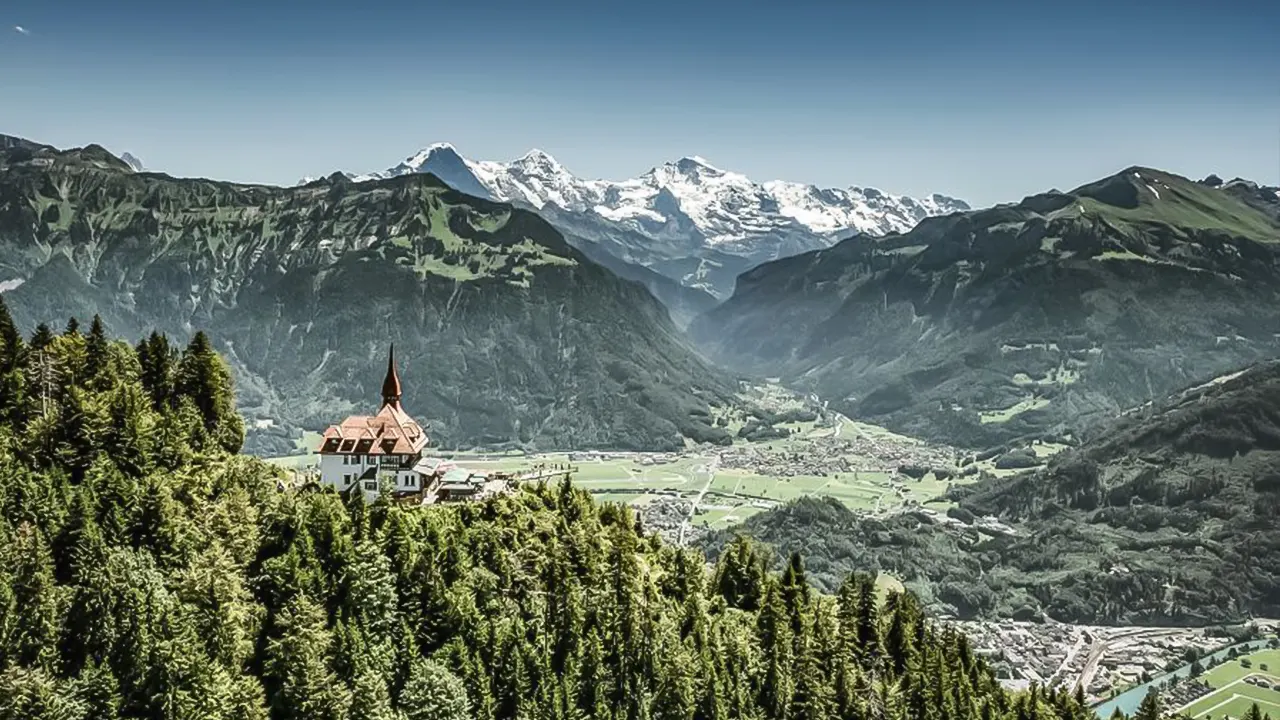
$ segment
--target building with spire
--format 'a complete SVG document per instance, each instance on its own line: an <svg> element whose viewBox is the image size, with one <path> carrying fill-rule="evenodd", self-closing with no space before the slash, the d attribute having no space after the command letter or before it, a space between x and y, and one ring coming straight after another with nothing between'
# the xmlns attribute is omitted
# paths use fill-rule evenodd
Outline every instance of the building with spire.
<svg viewBox="0 0 1280 720"><path fill-rule="evenodd" d="M440 471L440 465L422 457L429 440L424 428L404 411L401 405L402 390L392 345L389 354L386 372L382 386L382 404L377 413L370 416L351 416L327 429L319 451L321 483L345 492L357 484L368 499L374 499L385 490L394 494L422 494Z"/></svg>

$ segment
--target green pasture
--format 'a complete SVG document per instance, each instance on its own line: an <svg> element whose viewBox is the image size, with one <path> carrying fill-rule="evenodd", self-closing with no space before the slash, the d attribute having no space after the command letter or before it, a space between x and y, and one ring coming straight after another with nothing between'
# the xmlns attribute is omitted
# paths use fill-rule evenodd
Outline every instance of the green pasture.
<svg viewBox="0 0 1280 720"><path fill-rule="evenodd" d="M1253 704L1257 704L1264 715L1280 716L1280 692L1266 688L1260 688L1244 682L1235 682L1194 702L1183 712L1191 717L1218 720L1237 720L1245 715Z"/></svg>
<svg viewBox="0 0 1280 720"><path fill-rule="evenodd" d="M1268 650L1257 651L1238 660L1229 661L1207 671L1200 679L1217 690L1187 706L1183 713L1189 716L1206 720L1235 720L1243 717L1255 702L1263 713L1280 718L1280 692L1269 688L1261 688L1245 682L1245 678L1253 676L1261 677L1274 685L1280 685L1280 650ZM1243 661L1249 663L1250 667L1245 667Z"/></svg>
<svg viewBox="0 0 1280 720"><path fill-rule="evenodd" d="M1266 675L1276 678L1275 683L1280 684L1280 650L1264 650L1248 655L1240 659L1248 661L1251 667L1245 668L1240 660L1232 660L1210 669L1202 677L1203 681L1215 688L1220 688L1253 674Z"/></svg>

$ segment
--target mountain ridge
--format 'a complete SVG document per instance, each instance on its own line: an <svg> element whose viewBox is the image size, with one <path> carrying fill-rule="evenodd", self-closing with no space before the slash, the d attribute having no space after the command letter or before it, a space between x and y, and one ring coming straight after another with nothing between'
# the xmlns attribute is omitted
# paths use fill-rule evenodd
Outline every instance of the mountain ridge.
<svg viewBox="0 0 1280 720"><path fill-rule="evenodd" d="M710 356L738 371L781 377L827 398L844 413L943 442L980 447L1043 434L1077 433L1086 425L1200 378L1220 374L1280 353L1280 326L1262 308L1280 309L1280 222L1231 193L1157 170L1133 167L1068 193L1048 192L990 208L925 219L910 232L878 239L852 238L832 247L762 265L739 277L734 297L695 320L689 332Z"/></svg>
<svg viewBox="0 0 1280 720"><path fill-rule="evenodd" d="M531 212L458 193L434 176L418 174L359 184L340 175L285 189L139 173L97 146L67 151L39 148L0 151L0 282L7 282L6 300L23 326L100 313L112 331L137 337L155 328L179 337L197 327L210 327L236 368L243 410L252 418L254 450L283 450L299 427L316 429L377 399L377 357L394 341L411 387L405 405L435 426L432 437L450 446L675 448L687 437L715 441L727 434L710 426L709 407L733 402L733 382L690 349L664 309L640 283L622 279L571 246L558 231Z"/></svg>
<svg viewBox="0 0 1280 720"><path fill-rule="evenodd" d="M579 179L546 152L536 149L509 163L467 160L448 142L428 146L385 171L361 175L346 173L356 182L431 171L457 189L483 190L485 197L516 203L538 210L581 242L594 244L622 260L652 268L684 284L723 298L730 292L735 274L759 262L826 246L851 233L883 234L910 229L920 218L969 208L964 202L936 193L922 199L892 195L867 187L833 189L777 180L759 184L740 174L715 167L701 157L691 156L659 165L633 179L618 181ZM729 265L726 271L716 271L718 265Z"/></svg>

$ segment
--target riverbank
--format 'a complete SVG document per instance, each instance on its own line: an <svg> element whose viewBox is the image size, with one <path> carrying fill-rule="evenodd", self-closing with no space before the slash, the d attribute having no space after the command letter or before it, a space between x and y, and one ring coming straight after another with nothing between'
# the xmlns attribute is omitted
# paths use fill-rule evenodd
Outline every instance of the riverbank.
<svg viewBox="0 0 1280 720"><path fill-rule="evenodd" d="M1175 678L1185 678L1190 676L1193 664L1189 663L1173 671L1157 677L1146 683L1134 687L1096 706L1093 711L1103 720L1108 720L1117 708L1126 715L1131 715L1136 712L1142 700L1152 688L1156 688ZM1202 668L1225 661L1233 649L1238 653L1247 653L1268 647L1270 640L1262 639L1238 644L1223 648L1200 659L1198 663Z"/></svg>

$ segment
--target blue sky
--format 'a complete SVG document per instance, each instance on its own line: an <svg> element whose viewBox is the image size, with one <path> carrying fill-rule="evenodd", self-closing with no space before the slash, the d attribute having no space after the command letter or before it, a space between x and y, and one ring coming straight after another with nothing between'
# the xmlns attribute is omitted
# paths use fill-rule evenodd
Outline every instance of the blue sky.
<svg viewBox="0 0 1280 720"><path fill-rule="evenodd" d="M1211 172L1280 184L1280 5L1274 1L1080 0L1071 3L790 0L786 3L656 0L640 3L401 0L325 3L274 0L192 3L151 0L10 0L0 11L0 130L65 147L93 142L140 156L150 167L175 174L280 184L340 169L364 171L388 167L427 143L447 140L472 159L509 159L542 147L578 175L622 179L667 160L695 154L759 180L786 179L830 186L871 185L891 192L951 194L982 205L1054 187L1065 189L1139 163L1198 177Z"/></svg>

